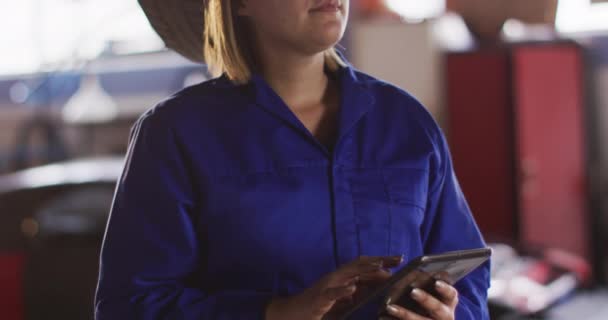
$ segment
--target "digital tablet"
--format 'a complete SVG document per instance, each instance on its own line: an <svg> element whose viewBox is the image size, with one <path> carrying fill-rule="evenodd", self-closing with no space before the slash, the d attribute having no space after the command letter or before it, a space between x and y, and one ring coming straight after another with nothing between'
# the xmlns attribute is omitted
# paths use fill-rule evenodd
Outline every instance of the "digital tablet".
<svg viewBox="0 0 608 320"><path fill-rule="evenodd" d="M386 306L390 304L396 304L423 315L427 314L410 295L413 288L419 288L433 295L438 296L434 285L437 280L441 280L453 285L490 258L491 252L490 248L475 249L449 252L440 254L422 256L414 259L378 287L362 298L342 316L340 320L347 320L359 310L371 302L381 298L381 306L377 316L386 316Z"/></svg>

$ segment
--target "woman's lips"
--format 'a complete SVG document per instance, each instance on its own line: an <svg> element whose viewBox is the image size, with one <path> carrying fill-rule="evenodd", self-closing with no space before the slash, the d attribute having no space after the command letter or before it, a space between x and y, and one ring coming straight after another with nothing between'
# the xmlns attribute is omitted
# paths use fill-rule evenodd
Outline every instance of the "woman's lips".
<svg viewBox="0 0 608 320"><path fill-rule="evenodd" d="M326 3L328 4L322 5L320 6L312 9L311 12L336 12L341 10L341 5L334 3Z"/></svg>

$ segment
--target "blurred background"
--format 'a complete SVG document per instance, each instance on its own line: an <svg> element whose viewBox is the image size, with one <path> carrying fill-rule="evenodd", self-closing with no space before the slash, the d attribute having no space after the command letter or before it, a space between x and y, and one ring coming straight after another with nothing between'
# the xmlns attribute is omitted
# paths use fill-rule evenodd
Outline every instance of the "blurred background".
<svg viewBox="0 0 608 320"><path fill-rule="evenodd" d="M494 249L490 303L493 319L608 319L608 74L608 0L352 0L351 22L340 48L355 67L404 88L423 102L446 132L461 185L485 237ZM116 182L120 174L127 146L129 130L137 116L163 98L184 87L210 78L206 68L165 49L135 0L0 0L0 190L0 320L48 319L92 319L92 302L97 276L98 253Z"/></svg>

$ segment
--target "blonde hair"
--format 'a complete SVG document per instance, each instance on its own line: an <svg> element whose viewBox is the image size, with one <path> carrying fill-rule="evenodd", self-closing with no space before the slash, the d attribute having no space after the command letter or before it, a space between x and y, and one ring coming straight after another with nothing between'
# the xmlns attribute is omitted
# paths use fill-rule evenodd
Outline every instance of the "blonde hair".
<svg viewBox="0 0 608 320"><path fill-rule="evenodd" d="M211 72L214 76L218 76L225 72L232 81L239 83L245 83L250 80L255 64L254 53L250 42L246 33L246 28L242 25L243 21L236 16L236 6L239 0L205 0L204 17L205 24L203 33L204 41L204 58ZM325 59L327 67L334 72L342 66L346 66L345 62L338 54L334 47L325 51Z"/></svg>

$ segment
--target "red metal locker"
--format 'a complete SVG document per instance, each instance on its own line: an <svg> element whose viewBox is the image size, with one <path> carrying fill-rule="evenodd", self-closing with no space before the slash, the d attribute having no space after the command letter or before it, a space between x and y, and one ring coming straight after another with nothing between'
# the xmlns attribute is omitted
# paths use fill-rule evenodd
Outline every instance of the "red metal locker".
<svg viewBox="0 0 608 320"><path fill-rule="evenodd" d="M489 240L505 240L534 247L551 247L564 249L593 261L590 220L587 205L588 200L586 170L584 124L585 105L583 79L583 49L572 42L524 43L462 53L447 54L447 82L448 132L456 170L465 193L481 229Z"/></svg>
<svg viewBox="0 0 608 320"><path fill-rule="evenodd" d="M520 183L518 189L521 213L519 217L521 237L523 243L545 247L558 247L580 255L590 260L591 252L589 242L591 238L586 207L587 196L585 172L584 125L583 121L584 109L582 76L583 66L581 49L573 45L547 45L543 46L516 47L513 52L513 78L515 98L514 104L516 119L517 152L520 171Z"/></svg>
<svg viewBox="0 0 608 320"><path fill-rule="evenodd" d="M455 168L460 182L476 220L485 236L492 241L514 241L516 233L515 214L515 178L513 146L514 140L510 86L509 54L505 51L497 49L464 53L452 54L447 56L448 135Z"/></svg>
<svg viewBox="0 0 608 320"><path fill-rule="evenodd" d="M0 318L4 320L20 320L24 319L23 288L23 279L24 257L20 254L16 254L0 253Z"/></svg>

